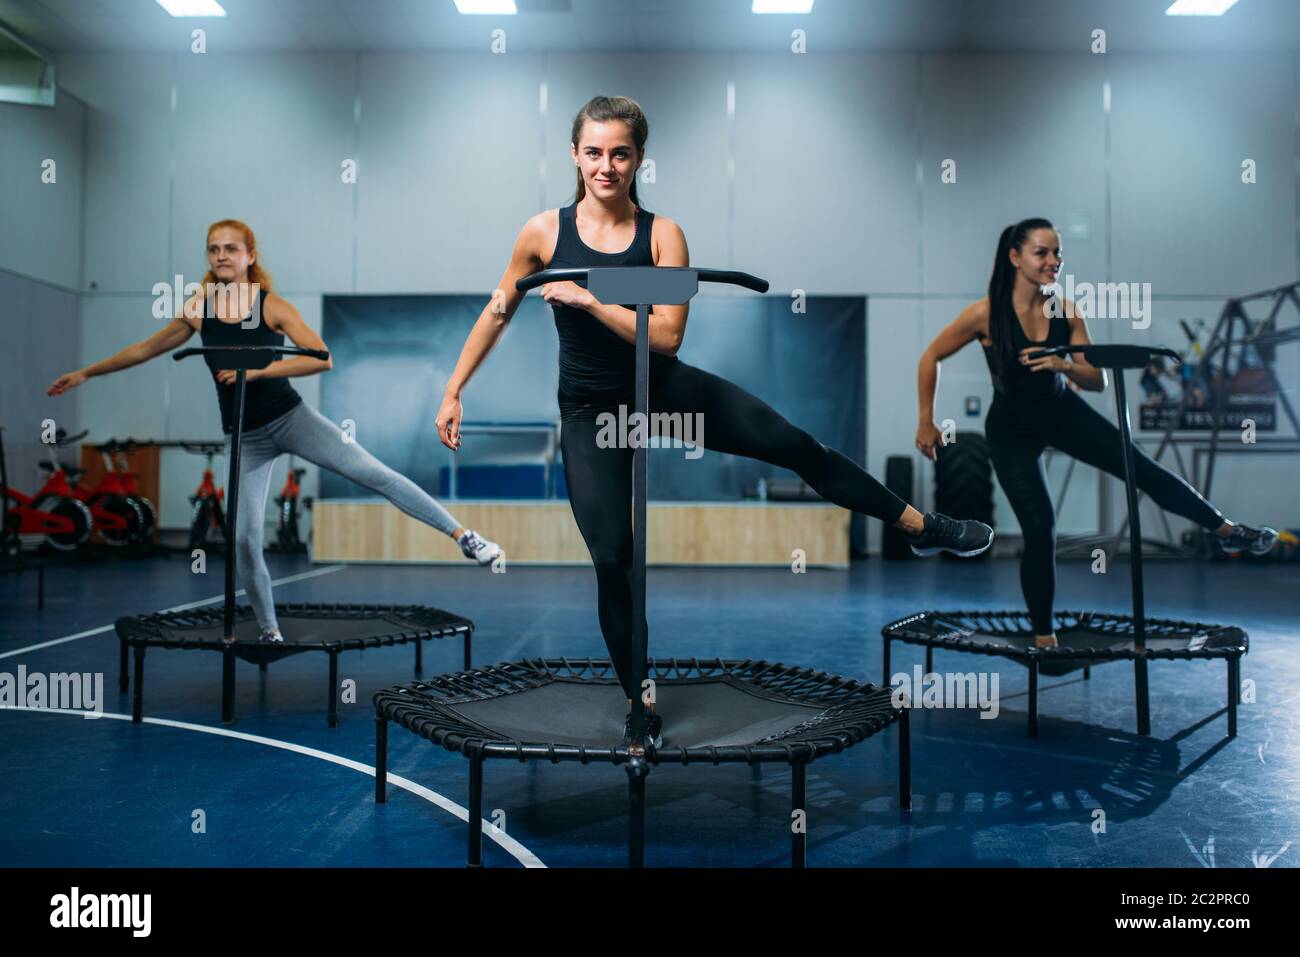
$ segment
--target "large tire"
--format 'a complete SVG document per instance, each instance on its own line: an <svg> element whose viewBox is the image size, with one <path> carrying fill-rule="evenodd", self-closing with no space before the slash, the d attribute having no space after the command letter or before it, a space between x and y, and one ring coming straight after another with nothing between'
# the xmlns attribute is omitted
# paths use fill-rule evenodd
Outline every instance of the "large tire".
<svg viewBox="0 0 1300 957"><path fill-rule="evenodd" d="M121 532L103 527L97 529L105 543L112 547L122 547L139 541L143 534L145 519L139 504L132 498L113 495L107 495L96 500L95 504L110 514L121 517L124 521L124 527Z"/></svg>
<svg viewBox="0 0 1300 957"><path fill-rule="evenodd" d="M914 498L914 466L911 456L891 456L887 458L885 472L885 485L892 492L909 504ZM882 533L882 556L887 559L904 559L914 557L904 532L900 529L887 524Z"/></svg>
<svg viewBox="0 0 1300 957"><path fill-rule="evenodd" d="M53 498L41 503L40 507L53 514L70 519L73 525L73 532L49 534L45 538L46 543L56 550L68 552L77 550L86 544L93 529L93 516L89 507L79 500L72 498Z"/></svg>
<svg viewBox="0 0 1300 957"><path fill-rule="evenodd" d="M990 449L986 437L980 432L966 431L957 433L952 444L938 448L935 469L935 511L955 519L980 521L989 526L994 527L994 480ZM984 553L985 558L993 553L990 549Z"/></svg>

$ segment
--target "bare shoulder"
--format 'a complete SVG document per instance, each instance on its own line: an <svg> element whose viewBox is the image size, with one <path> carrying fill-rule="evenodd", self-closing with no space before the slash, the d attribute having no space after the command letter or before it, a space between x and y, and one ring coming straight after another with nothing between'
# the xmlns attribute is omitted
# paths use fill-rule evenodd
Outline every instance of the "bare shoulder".
<svg viewBox="0 0 1300 957"><path fill-rule="evenodd" d="M201 331L202 320L205 310L205 301L202 289L192 294L185 302L181 310L174 318L178 321L183 322L196 332Z"/></svg>
<svg viewBox="0 0 1300 957"><path fill-rule="evenodd" d="M273 291L266 294L264 319L273 330L278 330L285 321L299 317L298 311L290 302Z"/></svg>
<svg viewBox="0 0 1300 957"><path fill-rule="evenodd" d="M983 344L989 339L989 322L990 308L989 297L985 297L966 306L958 316L958 321L967 329Z"/></svg>
<svg viewBox="0 0 1300 957"><path fill-rule="evenodd" d="M558 240L559 228L559 208L555 208L542 211L529 218L521 230L516 243L516 253L522 252L539 263L548 263L552 257Z"/></svg>
<svg viewBox="0 0 1300 957"><path fill-rule="evenodd" d="M684 232L676 221L669 217L656 214L652 226L651 240L653 261L658 265L684 265L687 258L687 246ZM665 258L669 262L662 262Z"/></svg>

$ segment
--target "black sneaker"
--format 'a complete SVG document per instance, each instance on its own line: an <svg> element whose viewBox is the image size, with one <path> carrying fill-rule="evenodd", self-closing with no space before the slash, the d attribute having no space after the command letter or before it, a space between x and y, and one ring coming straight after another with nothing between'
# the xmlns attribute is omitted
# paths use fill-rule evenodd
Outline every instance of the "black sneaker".
<svg viewBox="0 0 1300 957"><path fill-rule="evenodd" d="M972 557L982 554L991 546L995 532L988 526L975 520L956 520L938 513L928 512L924 516L924 526L921 535L906 535L914 555L925 557L946 551L962 557Z"/></svg>
<svg viewBox="0 0 1300 957"><path fill-rule="evenodd" d="M1225 537L1219 537L1220 548L1227 554L1237 554L1245 550L1257 555L1265 555L1271 551L1279 537L1277 531L1269 527L1255 528L1238 524L1234 526L1230 534Z"/></svg>
<svg viewBox="0 0 1300 957"><path fill-rule="evenodd" d="M662 719L658 714L646 711L645 716L645 738L651 748L661 748L663 743L662 730L663 724ZM622 744L625 749L631 746L633 741L632 728L632 716L630 712L626 718Z"/></svg>

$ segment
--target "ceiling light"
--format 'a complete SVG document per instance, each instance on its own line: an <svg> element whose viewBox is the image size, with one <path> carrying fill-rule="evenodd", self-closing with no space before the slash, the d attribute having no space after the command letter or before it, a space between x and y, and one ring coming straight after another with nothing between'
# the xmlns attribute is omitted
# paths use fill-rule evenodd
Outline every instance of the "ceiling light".
<svg viewBox="0 0 1300 957"><path fill-rule="evenodd" d="M467 14L515 15L517 10L514 0L454 0L458 13Z"/></svg>
<svg viewBox="0 0 1300 957"><path fill-rule="evenodd" d="M751 12L757 14L792 14L809 13L812 9L814 0L753 0Z"/></svg>
<svg viewBox="0 0 1300 957"><path fill-rule="evenodd" d="M227 13L216 0L157 0L160 6L173 17L224 17Z"/></svg>
<svg viewBox="0 0 1300 957"><path fill-rule="evenodd" d="M1220 16L1236 4L1237 0L1175 0L1164 13L1169 16Z"/></svg>

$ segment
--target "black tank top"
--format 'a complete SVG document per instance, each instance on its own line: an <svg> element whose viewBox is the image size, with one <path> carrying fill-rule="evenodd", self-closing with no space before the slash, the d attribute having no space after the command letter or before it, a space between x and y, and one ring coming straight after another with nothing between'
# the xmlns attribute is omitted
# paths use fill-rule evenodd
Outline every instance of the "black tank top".
<svg viewBox="0 0 1300 957"><path fill-rule="evenodd" d="M285 378L272 378L247 382L244 409L244 432L264 426L290 411L302 401L301 397ZM209 299L205 304L205 311L200 333L202 343L206 346L247 345L284 345L285 337L271 329L264 319L254 328L246 329L239 323L221 321L212 314L213 299ZM214 379L219 402L223 432L230 435L234 428L235 384L224 385L216 381L216 374L221 368L220 363L212 357L205 357ZM261 290L256 314L264 317L267 291Z"/></svg>
<svg viewBox="0 0 1300 957"><path fill-rule="evenodd" d="M558 399L562 409L575 407L594 397L622 394L630 398L635 382L635 347L587 311L555 302L553 307L560 348ZM654 214L638 208L635 217L635 236L630 246L622 252L606 253L588 247L578 235L575 204L559 209L559 227L555 251L546 268L572 268L610 266L654 266L651 237ZM676 357L651 351L650 370L652 382L677 361Z"/></svg>
<svg viewBox="0 0 1300 957"><path fill-rule="evenodd" d="M995 390L995 400L1009 401L1028 407L1037 402L1054 398L1065 392L1066 386L1062 373L1034 372L1018 361L1020 351L1027 348L1067 345L1070 340L1069 320L1065 316L1058 300L1050 319L1047 337L1041 343L1030 340L1025 333L1018 317L1013 312L1010 323L1017 359L1014 364L999 375L996 356L991 345L984 347L984 353L992 377Z"/></svg>

